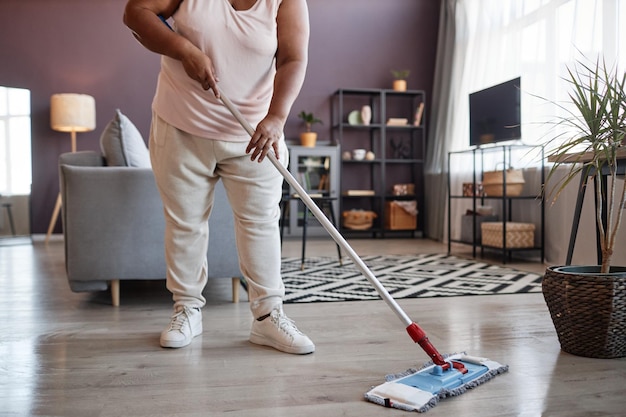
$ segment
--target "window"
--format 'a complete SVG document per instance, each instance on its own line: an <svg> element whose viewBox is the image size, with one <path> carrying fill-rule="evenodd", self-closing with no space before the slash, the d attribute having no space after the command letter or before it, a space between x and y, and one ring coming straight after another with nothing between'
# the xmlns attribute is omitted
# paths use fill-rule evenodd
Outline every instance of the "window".
<svg viewBox="0 0 626 417"><path fill-rule="evenodd" d="M32 176L31 167L31 146L30 91L26 89L16 88L0 87L0 161L4 161L0 167L0 195L26 195L30 194Z"/></svg>
<svg viewBox="0 0 626 417"><path fill-rule="evenodd" d="M577 0L457 0L461 11L456 18L460 29L457 39L457 53L461 55L457 61L462 63L456 75L460 81L460 88L456 91L455 103L457 118L453 129L451 150L465 149L469 146L467 116L468 112L467 97L471 93L519 76L522 78L522 140L529 144L543 143L555 135L554 121L565 114L551 103L558 103L567 107L570 85L562 79L567 77L567 68L573 69L575 61L581 61L592 67L598 59L605 59L608 67L616 67L623 72L626 62L626 54L618 54L626 45L626 0L607 0L599 1Z"/></svg>

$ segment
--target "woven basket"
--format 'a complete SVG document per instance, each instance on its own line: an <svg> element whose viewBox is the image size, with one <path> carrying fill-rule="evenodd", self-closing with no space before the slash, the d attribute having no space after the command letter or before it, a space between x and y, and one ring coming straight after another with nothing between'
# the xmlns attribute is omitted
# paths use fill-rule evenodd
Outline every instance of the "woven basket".
<svg viewBox="0 0 626 417"><path fill-rule="evenodd" d="M548 267L542 282L542 291L556 330L562 350L575 355L596 358L616 358L626 356L626 267L612 267L610 274L599 274L599 266L565 266L565 267Z"/></svg>
<svg viewBox="0 0 626 417"><path fill-rule="evenodd" d="M504 222L481 222L482 245L502 248L506 245L507 248L530 248L534 247L534 237L535 225L531 223L510 222L506 222L506 235L503 242L503 234Z"/></svg>
<svg viewBox="0 0 626 417"><path fill-rule="evenodd" d="M354 230L365 230L369 229L373 226L373 222L376 217L377 219L377 215L374 211L358 210L354 209L342 212L343 223L343 227Z"/></svg>
<svg viewBox="0 0 626 417"><path fill-rule="evenodd" d="M490 196L499 197L504 195L504 174L502 170L497 171L489 171L483 172L483 191L486 196ZM522 170L516 169L506 169L506 195L514 197L521 195L525 182L523 175Z"/></svg>

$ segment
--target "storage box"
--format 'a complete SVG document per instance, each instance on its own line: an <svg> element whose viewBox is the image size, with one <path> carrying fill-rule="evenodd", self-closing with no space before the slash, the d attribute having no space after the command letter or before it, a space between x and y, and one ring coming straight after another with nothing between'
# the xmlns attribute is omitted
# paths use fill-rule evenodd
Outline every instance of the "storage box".
<svg viewBox="0 0 626 417"><path fill-rule="evenodd" d="M521 248L530 248L534 247L534 235L535 225L531 223L526 223L506 222L506 249ZM481 224L482 238L482 245L502 248L504 247L503 236L503 222L484 222Z"/></svg>
<svg viewBox="0 0 626 417"><path fill-rule="evenodd" d="M465 197L475 197L473 196L481 197L483 194L483 184L480 182L475 183L469 182L466 182L462 183L462 195Z"/></svg>
<svg viewBox="0 0 626 417"><path fill-rule="evenodd" d="M498 216L492 215L478 215L474 216L470 214L462 215L461 222L461 241L469 243L472 243L473 227L472 223L472 219L475 218L476 226L476 234L474 242L480 244L482 235L481 230L481 224L484 222L495 222L498 220Z"/></svg>
<svg viewBox="0 0 626 417"><path fill-rule="evenodd" d="M389 201L386 203L385 220L385 228L389 230L415 230L417 226L417 202L413 200L414 201Z"/></svg>
<svg viewBox="0 0 626 417"><path fill-rule="evenodd" d="M395 196L399 196L414 195L415 193L415 188L414 184L394 184L392 187L392 194Z"/></svg>
<svg viewBox="0 0 626 417"><path fill-rule="evenodd" d="M504 171L487 171L483 173L483 191L485 196L496 197L500 197L504 195ZM525 182L522 171L518 169L506 169L506 196L517 196L521 195Z"/></svg>

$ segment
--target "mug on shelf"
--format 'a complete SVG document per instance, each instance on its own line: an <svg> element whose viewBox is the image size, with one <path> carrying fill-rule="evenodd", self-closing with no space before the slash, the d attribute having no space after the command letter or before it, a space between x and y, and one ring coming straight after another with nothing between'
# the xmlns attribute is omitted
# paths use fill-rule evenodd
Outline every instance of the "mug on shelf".
<svg viewBox="0 0 626 417"><path fill-rule="evenodd" d="M353 152L353 159L356 160L360 160L358 161L364 160L364 159L366 155L366 150L364 149L354 149Z"/></svg>

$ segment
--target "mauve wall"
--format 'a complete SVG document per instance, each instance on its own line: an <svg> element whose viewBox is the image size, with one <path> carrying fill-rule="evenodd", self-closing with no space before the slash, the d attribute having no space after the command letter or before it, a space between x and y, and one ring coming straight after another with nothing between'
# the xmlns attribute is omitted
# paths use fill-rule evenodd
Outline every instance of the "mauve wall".
<svg viewBox="0 0 626 417"><path fill-rule="evenodd" d="M86 93L96 97L97 127L93 132L78 134L78 150L98 150L100 130L112 119L115 108L121 109L137 126L147 141L150 119L150 106L159 65L158 57L142 48L132 37L122 22L123 0L0 0L0 15L4 18L0 30L0 85L30 89L32 93L32 132L33 178L31 206L33 233L46 233L58 191L57 160L59 154L70 150L69 134L52 131L49 126L49 102L51 94L66 92ZM440 0L309 0L311 26L310 59L306 80L286 127L287 139L296 139L302 127L296 113L302 110L313 111L324 120L324 126L316 126L322 142L330 139L330 96L337 88L388 88L391 84L390 69L410 68L412 72L408 82L410 88L426 90L429 98L432 87ZM60 223L54 231L60 232Z"/></svg>

